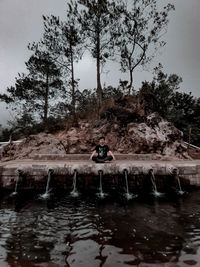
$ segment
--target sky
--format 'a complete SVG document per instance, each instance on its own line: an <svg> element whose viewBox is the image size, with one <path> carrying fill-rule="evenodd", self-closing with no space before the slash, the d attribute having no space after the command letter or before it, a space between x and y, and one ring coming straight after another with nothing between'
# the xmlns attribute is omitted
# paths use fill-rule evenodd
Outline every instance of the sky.
<svg viewBox="0 0 200 267"><path fill-rule="evenodd" d="M0 93L6 92L7 87L14 85L15 79L19 73L25 72L25 63L31 55L27 48L28 43L39 40L42 36L43 28L42 14L47 15L54 14L64 20L67 0L0 0ZM191 91L194 96L200 97L200 54L199 50L200 38L200 0L158 0L161 4L170 2L174 4L176 10L171 12L167 35L165 35L166 46L158 53L146 72L141 69L136 70L134 74L136 91L140 86L142 81L152 79L152 72L154 67L160 62L162 63L164 72L169 74L176 73L184 79L179 90L187 93ZM82 61L75 66L76 78L80 79L79 89L96 88L96 69L94 60L86 53ZM120 79L125 79L129 77L119 72L119 66L110 61L105 67L102 74L102 84L117 86ZM14 118L12 112L6 109L6 105L0 102L0 124L5 126L8 119Z"/></svg>

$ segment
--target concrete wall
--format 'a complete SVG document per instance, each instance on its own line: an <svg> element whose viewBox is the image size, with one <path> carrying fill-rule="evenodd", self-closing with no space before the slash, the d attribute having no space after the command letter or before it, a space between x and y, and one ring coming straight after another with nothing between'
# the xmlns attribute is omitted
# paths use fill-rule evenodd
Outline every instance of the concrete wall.
<svg viewBox="0 0 200 267"><path fill-rule="evenodd" d="M19 164L13 163L14 164L9 163L2 166L0 166L0 179L1 187L7 188L12 187L17 179L20 169L20 177L25 177L27 184L28 180L31 184L36 183L41 181L45 182L48 174L49 169L54 169L54 176L65 177L63 180L69 179L73 176L75 169L81 177L88 176L98 176L100 170L104 171L103 172L104 176L110 176L123 174L124 170L126 169L129 175L142 175L147 176L150 169L154 169L155 176L160 176L173 175L173 170L178 169L180 179L187 181L187 183L191 185L200 186L200 162L187 163L185 162L177 162L139 161L131 162L133 161L117 161L113 163L103 164L95 164L91 162L80 162L76 161L72 162L49 162L20 162Z"/></svg>

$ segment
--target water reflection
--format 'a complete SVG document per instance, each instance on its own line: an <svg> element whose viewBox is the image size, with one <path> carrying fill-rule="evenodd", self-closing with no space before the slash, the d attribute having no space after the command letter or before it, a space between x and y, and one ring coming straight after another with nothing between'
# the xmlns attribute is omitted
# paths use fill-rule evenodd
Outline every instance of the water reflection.
<svg viewBox="0 0 200 267"><path fill-rule="evenodd" d="M200 200L199 191L188 194L185 198L171 199L167 197L161 200L141 197L128 202L119 201L118 198L112 198L101 201L92 196L82 194L80 198L74 198L67 194L58 194L48 200L41 200L29 195L14 199L6 196L0 200L0 266L30 266L48 266L48 262L56 266L161 266L179 266L200 265Z"/></svg>

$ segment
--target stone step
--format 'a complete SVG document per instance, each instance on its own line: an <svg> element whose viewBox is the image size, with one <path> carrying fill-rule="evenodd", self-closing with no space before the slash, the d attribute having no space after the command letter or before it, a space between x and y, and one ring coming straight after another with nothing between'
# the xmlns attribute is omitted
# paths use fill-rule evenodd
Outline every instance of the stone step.
<svg viewBox="0 0 200 267"><path fill-rule="evenodd" d="M34 154L31 158L31 159L36 160L66 160L70 161L77 160L89 160L89 158L91 154ZM167 157L164 157L158 154L115 154L116 159L119 160L146 160L167 159Z"/></svg>

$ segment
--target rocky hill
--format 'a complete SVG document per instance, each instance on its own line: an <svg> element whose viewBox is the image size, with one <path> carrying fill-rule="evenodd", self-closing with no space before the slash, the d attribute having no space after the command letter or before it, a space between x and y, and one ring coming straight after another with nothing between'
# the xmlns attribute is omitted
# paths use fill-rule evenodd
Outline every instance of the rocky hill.
<svg viewBox="0 0 200 267"><path fill-rule="evenodd" d="M74 127L51 134L41 133L37 135L32 135L25 139L18 145L13 145L9 148L7 148L7 156L14 158L12 159L23 158L29 158L36 154L45 154L82 153L90 153L95 147L100 136L105 136L107 143L112 151L116 153L156 153L165 156L180 158L189 158L184 145L182 133L170 123L159 116L159 114L146 109L145 108L145 103L140 101L133 101L133 99L127 98L124 98L113 101L109 105L102 108L99 120L79 120L79 127Z"/></svg>

